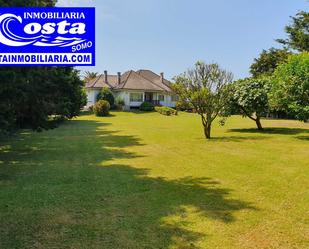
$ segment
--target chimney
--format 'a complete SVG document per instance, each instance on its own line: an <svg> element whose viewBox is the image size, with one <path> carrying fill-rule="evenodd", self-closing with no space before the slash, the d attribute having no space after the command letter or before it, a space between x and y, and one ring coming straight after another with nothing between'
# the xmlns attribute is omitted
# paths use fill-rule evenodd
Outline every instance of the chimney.
<svg viewBox="0 0 309 249"><path fill-rule="evenodd" d="M108 81L108 77L106 69L104 72L104 81L107 82Z"/></svg>
<svg viewBox="0 0 309 249"><path fill-rule="evenodd" d="M118 72L117 74L118 84L122 83L121 82L121 72Z"/></svg>
<svg viewBox="0 0 309 249"><path fill-rule="evenodd" d="M162 71L160 74L160 79L161 83L164 83L164 73Z"/></svg>

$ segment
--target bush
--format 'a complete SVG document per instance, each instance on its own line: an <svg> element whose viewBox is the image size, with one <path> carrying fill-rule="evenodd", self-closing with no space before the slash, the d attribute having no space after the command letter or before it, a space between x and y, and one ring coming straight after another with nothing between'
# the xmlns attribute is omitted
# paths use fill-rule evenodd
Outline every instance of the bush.
<svg viewBox="0 0 309 249"><path fill-rule="evenodd" d="M109 88L105 87L103 87L101 91L97 96L97 101L102 100L108 101L111 107L114 106L114 101L115 103L114 97L112 93Z"/></svg>
<svg viewBox="0 0 309 249"><path fill-rule="evenodd" d="M124 106L125 104L124 98L123 100L121 97L117 97L115 101L116 105Z"/></svg>
<svg viewBox="0 0 309 249"><path fill-rule="evenodd" d="M97 101L93 107L93 111L96 116L107 116L109 115L110 105L108 101L104 100L99 100L98 103Z"/></svg>
<svg viewBox="0 0 309 249"><path fill-rule="evenodd" d="M189 103L181 101L177 101L176 104L176 110L181 111L187 111L191 112L193 110L193 106Z"/></svg>
<svg viewBox="0 0 309 249"><path fill-rule="evenodd" d="M154 109L154 105L152 103L148 102L143 102L140 106L140 110L145 111L153 111Z"/></svg>
<svg viewBox="0 0 309 249"><path fill-rule="evenodd" d="M183 111L192 111L193 109L192 105L190 105L190 103L182 101L178 101L176 104L176 110Z"/></svg>
<svg viewBox="0 0 309 249"><path fill-rule="evenodd" d="M164 115L168 116L173 115L177 115L177 113L178 115L177 110L164 106L160 107L158 106L154 108L156 109L155 110L161 114Z"/></svg>
<svg viewBox="0 0 309 249"><path fill-rule="evenodd" d="M125 103L124 99L120 98L122 97L117 97L115 100L115 108L118 110L122 110L120 111L124 110Z"/></svg>

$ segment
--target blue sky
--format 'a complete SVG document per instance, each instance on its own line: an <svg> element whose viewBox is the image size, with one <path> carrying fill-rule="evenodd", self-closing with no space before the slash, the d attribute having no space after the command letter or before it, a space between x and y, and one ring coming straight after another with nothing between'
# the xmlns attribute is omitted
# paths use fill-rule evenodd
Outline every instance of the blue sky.
<svg viewBox="0 0 309 249"><path fill-rule="evenodd" d="M127 70L150 69L158 73L163 71L169 79L191 67L198 60L203 60L207 62L217 62L224 68L232 72L236 78L247 77L250 65L263 49L273 47L281 47L273 40L285 37L284 27L290 20L289 16L296 14L298 10L309 10L309 2L304 0L176 0L58 0L58 6L96 6L96 67L79 67L83 71L88 70L102 73L105 69L114 74L118 71L123 72Z"/></svg>

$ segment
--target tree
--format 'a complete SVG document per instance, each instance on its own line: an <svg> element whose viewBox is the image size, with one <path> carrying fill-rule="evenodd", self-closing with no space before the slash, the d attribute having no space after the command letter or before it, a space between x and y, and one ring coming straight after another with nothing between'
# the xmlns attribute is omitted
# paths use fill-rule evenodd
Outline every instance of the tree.
<svg viewBox="0 0 309 249"><path fill-rule="evenodd" d="M87 71L85 72L84 81L87 82L97 77L98 75L98 73L97 72L93 72Z"/></svg>
<svg viewBox="0 0 309 249"><path fill-rule="evenodd" d="M14 68L8 67L0 67L0 76L2 80L0 91L0 121L1 130L8 130L15 127L30 127L34 129L48 128L50 117L59 118L71 118L78 115L81 108L86 104L85 97L83 90L83 82L79 79L78 71L70 67L18 67Z"/></svg>
<svg viewBox="0 0 309 249"><path fill-rule="evenodd" d="M281 49L271 48L267 51L268 50L263 50L259 57L254 59L254 63L250 66L250 72L252 76L256 78L265 75L271 75L275 70L281 63L285 63L287 60L289 55L291 55L291 51L290 53L287 49Z"/></svg>
<svg viewBox="0 0 309 249"><path fill-rule="evenodd" d="M175 92L179 97L181 101L188 103L192 105L201 118L204 130L204 134L207 139L211 139L211 126L216 117L223 114L224 109L226 105L226 100L229 93L229 89L228 85L233 79L232 73L229 72L220 68L218 64L206 64L203 62L197 62L194 68L180 75L175 77L175 84L173 87Z"/></svg>
<svg viewBox="0 0 309 249"><path fill-rule="evenodd" d="M103 87L101 91L97 96L97 101L101 100L105 100L109 102L110 106L113 107L114 105L114 97L110 89L106 87Z"/></svg>
<svg viewBox="0 0 309 249"><path fill-rule="evenodd" d="M279 66L274 73L272 80L273 80L273 89L271 93L272 99L271 105L278 110L282 110L294 116L299 120L307 122L309 118L309 52L304 52L297 55L290 56L288 62Z"/></svg>
<svg viewBox="0 0 309 249"><path fill-rule="evenodd" d="M286 34L287 32L288 38L286 39L277 39L278 42L288 47L289 48L297 50L301 52L304 51L309 51L309 12L301 11L294 16L296 17L292 17L292 22L291 24L286 26L285 28Z"/></svg>
<svg viewBox="0 0 309 249"><path fill-rule="evenodd" d="M269 90L268 85L268 81L264 78L258 78L260 79L252 78L242 79L237 81L233 83L233 91L232 97L233 101L243 114L253 120L256 124L259 130L263 130L262 125L260 120L263 115L268 111L268 94Z"/></svg>
<svg viewBox="0 0 309 249"><path fill-rule="evenodd" d="M70 67L0 67L1 88L0 89L0 131L4 132L21 127L30 127L37 130L44 128L49 128L50 118L71 118L79 114L80 108L86 104L85 99L85 94L83 90L83 82L80 80L78 71ZM0 6L54 6L56 1L52 0L31 0L27 1L15 0L6 1L0 0Z"/></svg>

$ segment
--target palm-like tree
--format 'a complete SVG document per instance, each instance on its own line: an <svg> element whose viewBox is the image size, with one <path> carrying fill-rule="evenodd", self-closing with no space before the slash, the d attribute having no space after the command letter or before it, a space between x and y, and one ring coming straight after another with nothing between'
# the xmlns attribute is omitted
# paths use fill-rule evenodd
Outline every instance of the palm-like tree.
<svg viewBox="0 0 309 249"><path fill-rule="evenodd" d="M98 73L97 72L93 72L87 71L85 72L84 81L87 82L97 77L98 75Z"/></svg>

